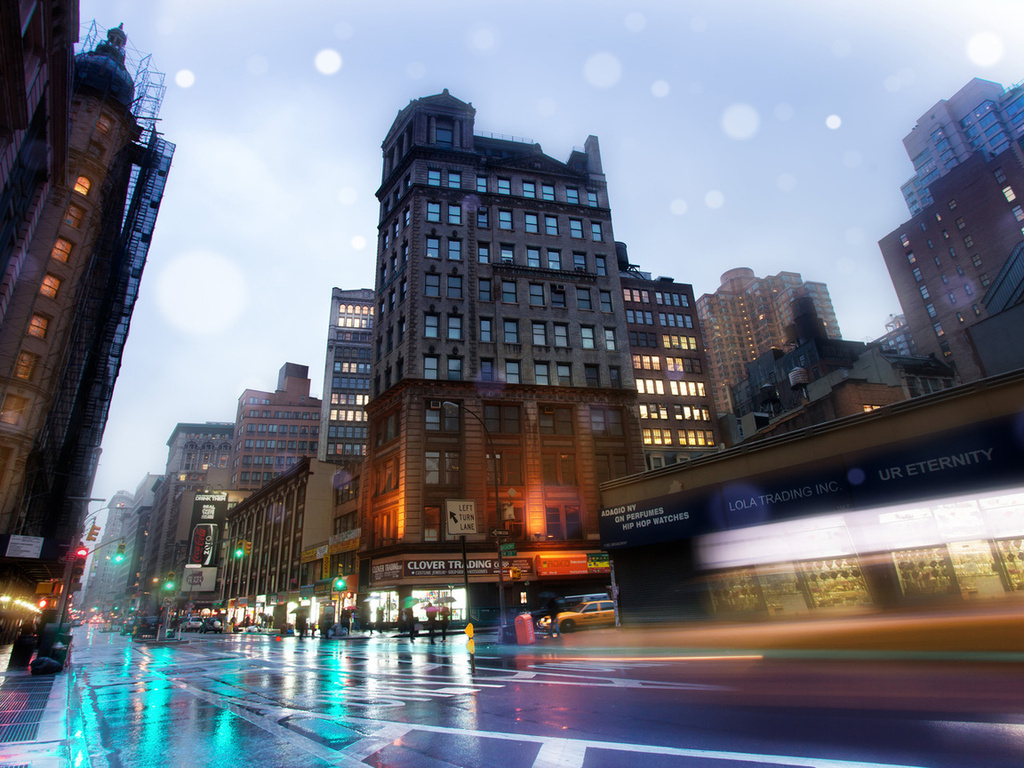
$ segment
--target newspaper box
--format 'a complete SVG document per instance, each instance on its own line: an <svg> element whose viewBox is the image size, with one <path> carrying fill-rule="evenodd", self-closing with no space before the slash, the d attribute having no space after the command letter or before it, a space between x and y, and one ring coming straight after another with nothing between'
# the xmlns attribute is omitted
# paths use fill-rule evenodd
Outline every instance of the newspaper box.
<svg viewBox="0 0 1024 768"><path fill-rule="evenodd" d="M526 645L535 643L535 635L533 621L533 617L528 613L518 615L515 619L515 627L517 644Z"/></svg>

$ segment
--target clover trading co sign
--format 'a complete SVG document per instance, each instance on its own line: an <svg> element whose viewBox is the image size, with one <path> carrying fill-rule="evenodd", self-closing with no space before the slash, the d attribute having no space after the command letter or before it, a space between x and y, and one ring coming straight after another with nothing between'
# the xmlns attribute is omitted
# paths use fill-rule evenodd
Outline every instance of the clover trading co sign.
<svg viewBox="0 0 1024 768"><path fill-rule="evenodd" d="M446 533L450 536L477 534L477 529L475 509L475 502L471 500L450 500L445 500Z"/></svg>

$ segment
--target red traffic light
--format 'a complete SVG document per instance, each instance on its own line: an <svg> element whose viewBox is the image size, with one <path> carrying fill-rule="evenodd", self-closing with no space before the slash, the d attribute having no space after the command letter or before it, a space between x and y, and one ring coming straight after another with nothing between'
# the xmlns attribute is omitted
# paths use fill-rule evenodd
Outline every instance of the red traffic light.
<svg viewBox="0 0 1024 768"><path fill-rule="evenodd" d="M48 605L49 604L47 598L43 598L39 600L37 604L39 609L45 609Z"/></svg>
<svg viewBox="0 0 1024 768"><path fill-rule="evenodd" d="M85 546L78 548L75 553L76 557L88 557L89 551Z"/></svg>

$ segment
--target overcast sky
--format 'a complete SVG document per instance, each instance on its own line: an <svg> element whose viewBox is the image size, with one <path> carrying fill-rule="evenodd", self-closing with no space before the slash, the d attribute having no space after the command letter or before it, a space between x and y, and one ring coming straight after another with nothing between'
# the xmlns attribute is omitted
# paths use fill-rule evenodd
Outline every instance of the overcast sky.
<svg viewBox="0 0 1024 768"><path fill-rule="evenodd" d="M476 130L532 139L561 162L591 134L599 136L616 239L627 243L632 264L692 285L697 296L715 290L724 271L746 265L762 276L788 270L828 284L844 338L864 341L880 336L890 315L901 312L876 242L910 217L899 189L914 170L901 145L920 115L977 76L1008 86L1024 79L1024 3L1019 0L685 0L625 2L560 0L460 1L246 0L82 0L83 42L92 19L104 30L124 22L133 63L143 54L167 77L159 129L177 146L111 409L93 496L110 498L117 489L133 490L147 472L164 472L169 436L177 422L232 421L243 388L273 390L284 362L309 365L314 396L321 395L331 288L373 288L382 141L398 111L414 99L444 90L476 107Z"/></svg>

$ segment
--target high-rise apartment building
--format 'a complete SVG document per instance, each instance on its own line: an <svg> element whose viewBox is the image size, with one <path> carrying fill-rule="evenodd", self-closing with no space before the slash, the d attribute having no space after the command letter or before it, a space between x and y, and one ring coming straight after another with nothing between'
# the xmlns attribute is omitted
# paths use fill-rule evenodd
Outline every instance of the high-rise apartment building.
<svg viewBox="0 0 1024 768"><path fill-rule="evenodd" d="M27 130L15 121L15 140L22 143L12 160L1 137L4 189L30 193L42 201L31 214L5 197L0 248L4 264L0 345L0 533L42 538L41 561L54 554L48 545L77 543L84 510L83 499L89 498L108 411L174 148L154 130L163 90L162 75L133 63L135 78L127 70L126 33L117 27L100 40L94 26L71 70L63 71L63 45L77 33L65 29L49 41L51 34L77 20L77 3L5 3L0 15L5 36L12 24L22 20L21 64L8 71L12 47L1 45L4 76L32 75L29 98L13 111L35 107ZM66 92L66 75L72 75L69 113L55 107ZM11 117L9 96L19 91L6 88L0 116ZM53 106L41 112L37 96ZM11 214L17 230L9 229ZM48 67L35 66L45 58Z"/></svg>
<svg viewBox="0 0 1024 768"><path fill-rule="evenodd" d="M626 331L633 364L633 373L638 393L642 437L647 467L652 470L713 449L718 445L716 418L706 352L698 320L692 286L664 277L655 279L627 264L624 244L619 242L621 278L626 316Z"/></svg>
<svg viewBox="0 0 1024 768"><path fill-rule="evenodd" d="M321 461L361 463L366 453L368 426L365 407L370 395L372 338L375 298L373 289L343 290L335 287L332 292L331 319L328 335L320 427L318 455Z"/></svg>
<svg viewBox="0 0 1024 768"><path fill-rule="evenodd" d="M750 268L735 268L723 274L720 287L713 293L702 295L696 302L708 356L716 410L720 415L734 411L730 396L730 389L747 378L746 365L773 348L785 349L789 336L789 328L793 323L793 301L806 296L811 300L828 338L840 339L841 334L827 287L824 283L804 281L799 273L781 272L774 276L758 278Z"/></svg>
<svg viewBox="0 0 1024 768"><path fill-rule="evenodd" d="M246 389L239 398L236 415L234 453L231 468L231 488L238 490L256 490L304 457L317 455L322 405L321 399L309 396L311 383L308 377L308 366L286 363L279 371L277 388L274 392Z"/></svg>
<svg viewBox="0 0 1024 768"><path fill-rule="evenodd" d="M499 604L497 537L514 545L517 555L499 562L518 569L507 605L536 601L537 590L587 591L610 583L598 541L599 482L643 469L633 376L607 190L597 138L592 136L563 163L545 154L537 143L474 133L475 108L445 92L411 102L397 117L384 140L377 267L370 438L364 479L360 586L385 610L407 597L431 600L450 595L456 616L464 616L468 598L474 616L485 617ZM467 595L459 552L463 533L472 563Z"/></svg>
<svg viewBox="0 0 1024 768"><path fill-rule="evenodd" d="M974 154L979 153L988 158L994 158L1009 150L1015 151L1019 163L1021 156L1019 141L1024 134L1024 85L1020 84L1007 89L994 82L974 78L949 99L941 100L919 118L913 129L903 140L908 156L914 164L915 175L901 188L910 211L914 217L936 201L943 202L930 191L931 183L947 174ZM1004 166L1012 161L1003 159Z"/></svg>
<svg viewBox="0 0 1024 768"><path fill-rule="evenodd" d="M990 158L979 151L930 184L933 203L878 242L919 355L932 355L953 365L964 383L986 376L970 331L973 326L1009 308L1000 298L1002 290L1008 288L1011 295L1020 291L1021 269L1013 267L1013 250L1024 241L1024 168L1013 151ZM1022 348L1017 335L1002 333L998 344Z"/></svg>

